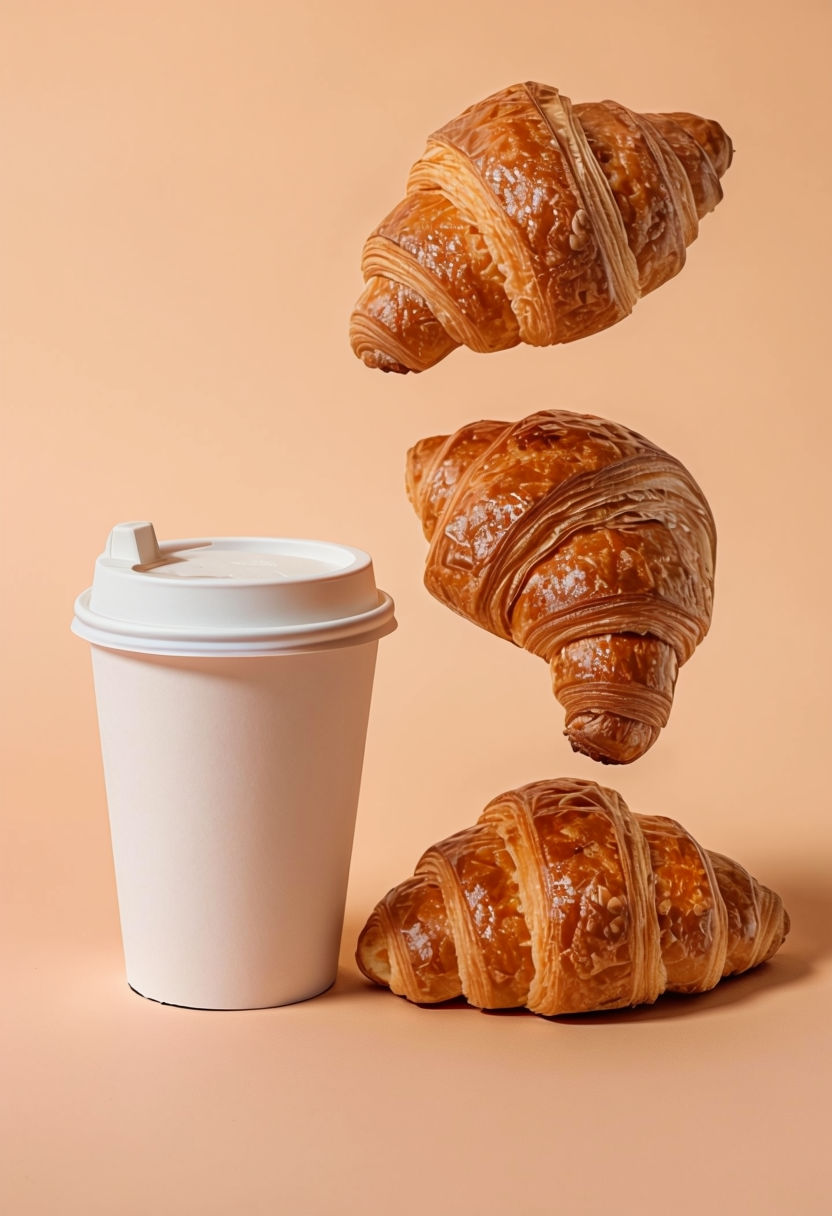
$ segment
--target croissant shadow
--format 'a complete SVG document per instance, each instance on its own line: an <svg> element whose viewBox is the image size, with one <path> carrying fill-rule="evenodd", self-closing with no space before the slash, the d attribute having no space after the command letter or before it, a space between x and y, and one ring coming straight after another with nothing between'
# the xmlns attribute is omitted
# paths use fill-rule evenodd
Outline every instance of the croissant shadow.
<svg viewBox="0 0 832 1216"><path fill-rule="evenodd" d="M541 1020L572 1027L591 1025L645 1022L701 1015L759 998L767 992L802 980L815 969L807 956L786 953L752 971L724 979L713 989L705 993L691 995L666 993L653 1004L629 1008L545 1017ZM323 998L338 999L371 993L375 987L353 968L340 965L336 983ZM416 1006L426 1012L464 1010L471 1014L482 1013L495 1017L538 1017L526 1008L479 1010L469 1004L463 996L450 1001Z"/></svg>
<svg viewBox="0 0 832 1216"><path fill-rule="evenodd" d="M790 916L791 928L785 949L798 954L810 964L818 964L832 954L832 880L827 872L796 867L790 871L781 868L780 875L773 875L775 888L779 891Z"/></svg>
<svg viewBox="0 0 832 1216"><path fill-rule="evenodd" d="M660 996L654 1005L646 1005L630 1008L542 1017L543 1021L565 1026L614 1025L619 1023L648 1022L692 1016L698 1016L760 997L763 993L800 980L812 971L812 967L805 959L793 956L784 956L744 974L726 978L709 992L692 995L669 993ZM499 1018L524 1017L540 1017L526 1008L490 1009L480 1010L470 1005L462 996L453 1000L432 1004L419 1004L418 1008L429 1013L437 1011L466 1011L470 1014L480 1013ZM341 968L334 996L372 990L373 984Z"/></svg>
<svg viewBox="0 0 832 1216"><path fill-rule="evenodd" d="M710 992L692 995L669 993L662 995L654 1004L630 1008L543 1017L539 1020L569 1027L627 1024L700 1016L754 999L759 999L764 993L802 980L814 969L804 957L784 955L749 972L724 979ZM420 1004L416 1006L428 1014L438 1012L465 1011L470 1015L480 1013L499 1018L524 1017L540 1017L524 1007L516 1008L479 1010L460 997L453 1000L432 1004ZM332 999L371 994L375 986L353 970L343 966L339 968L336 984L322 997Z"/></svg>

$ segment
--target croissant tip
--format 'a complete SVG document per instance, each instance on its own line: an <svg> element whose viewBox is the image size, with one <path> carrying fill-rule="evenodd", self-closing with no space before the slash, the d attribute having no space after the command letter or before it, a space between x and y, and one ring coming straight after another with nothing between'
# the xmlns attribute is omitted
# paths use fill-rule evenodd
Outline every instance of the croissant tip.
<svg viewBox="0 0 832 1216"><path fill-rule="evenodd" d="M402 375L408 374L413 370L381 352L374 351L363 353L357 353L360 360L368 368L386 373Z"/></svg>
<svg viewBox="0 0 832 1216"><path fill-rule="evenodd" d="M611 714L592 715L587 720L571 722L563 732L568 739L573 751L601 764L610 766L628 764L638 759L651 747L658 735L658 730L646 724Z"/></svg>
<svg viewBox="0 0 832 1216"><path fill-rule="evenodd" d="M687 112L676 112L668 115L683 127L700 145L708 157L718 178L722 177L732 163L735 150L733 142L727 132L717 120L704 118Z"/></svg>
<svg viewBox="0 0 832 1216"><path fill-rule="evenodd" d="M582 732L573 732L572 727L568 727L564 732L569 742L569 747L579 755L587 756L591 760L595 760L597 764L612 765L630 764L646 751L647 747L640 748L629 747L625 744L619 744L613 739L600 739L596 741Z"/></svg>
<svg viewBox="0 0 832 1216"><path fill-rule="evenodd" d="M614 766L625 762L619 758L611 756L588 744L583 739L573 738L568 729L562 732L567 738L574 753L578 755L582 755L605 766Z"/></svg>
<svg viewBox="0 0 832 1216"><path fill-rule="evenodd" d="M389 956L384 934L375 915L371 915L359 937L355 954L355 960L359 969L366 979L382 987L389 986L391 977Z"/></svg>

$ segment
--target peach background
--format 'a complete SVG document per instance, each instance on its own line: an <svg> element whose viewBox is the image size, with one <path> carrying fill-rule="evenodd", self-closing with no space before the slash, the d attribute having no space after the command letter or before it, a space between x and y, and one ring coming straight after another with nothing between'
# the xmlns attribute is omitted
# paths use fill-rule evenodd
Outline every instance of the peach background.
<svg viewBox="0 0 832 1216"><path fill-rule="evenodd" d="M3 1052L0 1205L9 1213L523 1212L827 1212L832 1209L828 1141L832 819L829 812L829 324L831 162L828 154L830 7L820 0L568 5L533 1L321 4L6 0L2 8L2 234L5 685L2 836ZM373 552L379 582L396 597L400 630L381 647L339 978L332 992L306 1005L258 1013L210 1014L159 1007L129 993L123 975L87 646L69 635L71 608L114 521L152 517L162 538L213 533L297 533L356 543ZM705 220L685 270L614 329L574 346L481 357L461 351L423 377L385 378L355 361L345 337L364 237L396 199L427 134L470 102L518 79L547 80L578 101L612 96L639 110L688 109L720 119L738 147L720 208ZM707 492L719 527L717 603L711 634L680 676L671 724L645 759L627 769L601 769L569 752L543 664L446 613L420 586L425 543L402 490L404 451L414 440L478 417L516 417L545 405L608 413L682 457ZM704 996L627 1014L556 1021L455 1008L425 1011L364 985L352 961L353 942L370 907L432 841L472 822L485 800L516 783L570 773L615 785L635 809L677 816L708 846L732 854L785 896L794 931L773 964Z"/></svg>

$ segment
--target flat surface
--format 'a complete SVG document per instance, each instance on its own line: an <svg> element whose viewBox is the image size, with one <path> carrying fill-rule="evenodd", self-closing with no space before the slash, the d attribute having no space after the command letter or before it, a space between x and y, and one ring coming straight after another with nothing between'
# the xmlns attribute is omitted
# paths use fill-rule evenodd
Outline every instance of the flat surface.
<svg viewBox="0 0 832 1216"><path fill-rule="evenodd" d="M3 999L0 1008L0 1209L15 1216L222 1213L682 1213L825 1214L832 1210L829 1146L831 928L829 768L829 224L829 7L821 2L661 4L427 3L416 10L358 0L348 6L155 2L141 5L10 0L2 8L2 202L4 703L0 869ZM68 631L72 608L115 521L152 518L160 535L301 535L354 544L372 552L379 584L395 596L400 629L381 643L339 981L323 998L278 1010L220 1015L162 1007L131 994L123 977L88 648ZM364 237L394 204L428 133L480 97L523 78L555 84L576 101L612 97L643 111L687 109L720 119L738 148L719 208L704 220L685 269L614 329L568 347L477 356L461 350L422 377L390 378L361 367L346 342ZM514 417L547 406L607 414L639 430L684 460L709 497L720 537L713 630L680 675L671 722L651 752L627 769L601 769L569 752L543 663L451 616L420 586L425 545L403 490L404 452L414 441L480 417ZM706 846L734 856L785 897L793 932L774 962L699 999L666 999L641 1012L548 1021L523 1013L487 1015L459 1006L424 1011L364 984L351 960L354 941L375 899L407 874L428 844L473 822L485 802L510 786L555 775L597 778L619 789L634 810L678 817Z"/></svg>

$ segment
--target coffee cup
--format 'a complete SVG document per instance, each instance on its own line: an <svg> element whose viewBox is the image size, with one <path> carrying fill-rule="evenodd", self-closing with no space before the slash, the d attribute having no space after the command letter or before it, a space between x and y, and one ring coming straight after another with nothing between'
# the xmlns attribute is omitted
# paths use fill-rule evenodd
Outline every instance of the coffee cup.
<svg viewBox="0 0 832 1216"><path fill-rule="evenodd" d="M117 524L95 566L93 583L76 601L72 629L90 643L127 981L136 992L166 1004L212 1009L262 1008L297 1002L325 991L335 980L378 641L395 628L393 600L376 587L370 555L349 546L301 539L260 537L200 538L159 543L150 522Z"/></svg>

